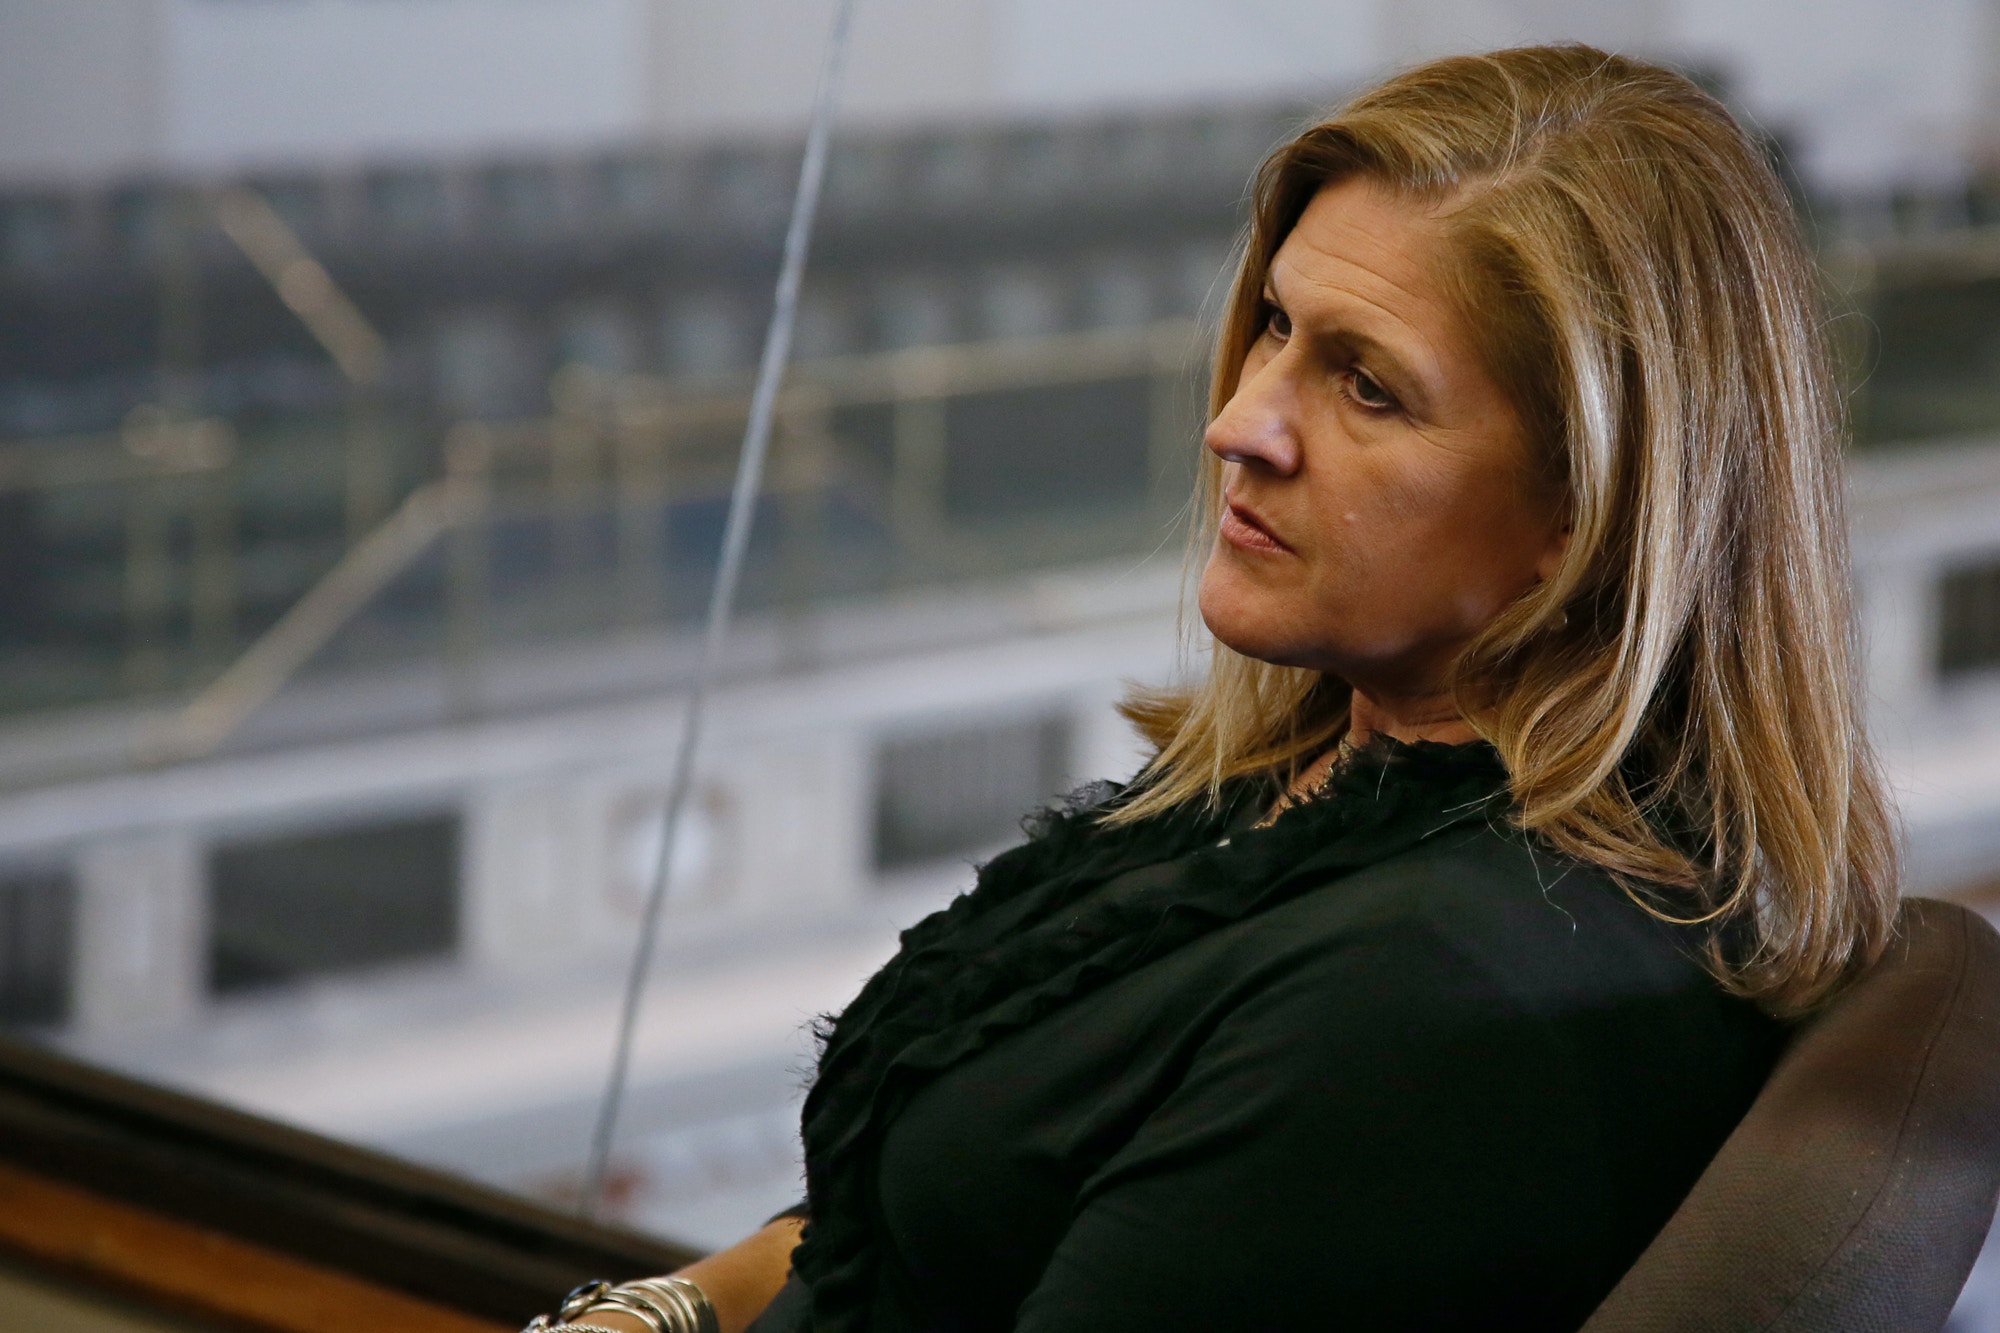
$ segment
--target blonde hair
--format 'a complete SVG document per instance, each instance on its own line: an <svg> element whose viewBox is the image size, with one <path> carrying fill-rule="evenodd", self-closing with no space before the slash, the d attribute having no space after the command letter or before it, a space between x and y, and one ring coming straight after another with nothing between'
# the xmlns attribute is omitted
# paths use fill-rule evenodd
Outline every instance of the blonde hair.
<svg viewBox="0 0 2000 1333"><path fill-rule="evenodd" d="M1228 402L1258 330L1262 285L1276 251L1320 188L1362 176L1438 212L1453 238L1454 285L1489 366L1522 415L1540 467L1564 502L1572 534L1560 570L1493 620L1462 653L1454 673L1460 708L1505 760L1519 826L1565 854L1604 869L1656 916L1711 925L1710 967L1732 989L1783 1011L1803 1011L1884 948L1893 927L1897 875L1892 822L1862 725L1843 515L1844 405L1825 341L1816 275L1786 195L1764 157L1722 106L1678 73L1585 47L1565 44L1438 60L1393 77L1273 153L1257 177L1252 220L1214 355L1210 413ZM1331 676L1255 661L1214 643L1206 679L1188 690L1135 690L1122 707L1158 750L1120 821L1213 797L1232 777L1292 774L1345 734L1350 692ZM1204 450L1196 549L1205 550L1220 510L1220 464Z"/></svg>

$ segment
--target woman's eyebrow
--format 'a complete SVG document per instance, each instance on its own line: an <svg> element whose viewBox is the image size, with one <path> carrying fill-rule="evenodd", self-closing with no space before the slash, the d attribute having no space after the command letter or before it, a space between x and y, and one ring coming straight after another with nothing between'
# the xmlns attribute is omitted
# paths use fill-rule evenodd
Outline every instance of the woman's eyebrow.
<svg viewBox="0 0 2000 1333"><path fill-rule="evenodd" d="M1358 353L1371 363L1391 367L1399 371L1405 370L1406 362L1389 345L1369 334L1343 322L1314 333L1315 338L1342 344Z"/></svg>
<svg viewBox="0 0 2000 1333"><path fill-rule="evenodd" d="M1422 377L1415 372L1409 360L1387 343L1342 320L1322 329L1307 329L1307 336L1316 343L1339 347L1358 358L1369 373L1385 381L1407 408L1420 411L1428 407L1429 395Z"/></svg>
<svg viewBox="0 0 2000 1333"><path fill-rule="evenodd" d="M1321 327L1295 324L1295 329L1316 344L1339 347L1361 358L1371 373L1380 375L1408 409L1421 413L1430 405L1423 381L1414 371L1408 359L1396 352L1389 344L1357 327L1345 313L1336 313ZM1265 274L1260 300L1287 310L1296 321L1301 313L1286 306L1278 290L1277 270L1275 266Z"/></svg>

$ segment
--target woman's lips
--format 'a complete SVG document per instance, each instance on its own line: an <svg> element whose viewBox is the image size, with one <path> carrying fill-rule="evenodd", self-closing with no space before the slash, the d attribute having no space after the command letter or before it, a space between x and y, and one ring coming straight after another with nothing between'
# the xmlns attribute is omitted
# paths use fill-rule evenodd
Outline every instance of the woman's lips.
<svg viewBox="0 0 2000 1333"><path fill-rule="evenodd" d="M1220 524L1220 535L1232 545L1244 550L1271 553L1287 552L1289 548L1275 537L1257 518L1254 512L1232 501L1226 505Z"/></svg>

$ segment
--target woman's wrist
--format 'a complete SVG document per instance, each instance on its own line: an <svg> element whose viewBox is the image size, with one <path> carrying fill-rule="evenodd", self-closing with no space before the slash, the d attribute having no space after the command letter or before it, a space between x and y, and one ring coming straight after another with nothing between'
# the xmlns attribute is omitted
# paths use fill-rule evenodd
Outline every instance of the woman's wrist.
<svg viewBox="0 0 2000 1333"><path fill-rule="evenodd" d="M586 1333L591 1330L601 1330L605 1333L655 1333L650 1325L636 1315L620 1310L600 1310L585 1314L580 1314L573 1320L550 1323L539 1327L531 1323L523 1333Z"/></svg>
<svg viewBox="0 0 2000 1333"><path fill-rule="evenodd" d="M555 1315L537 1316L522 1333L719 1333L720 1324L715 1310L700 1287L686 1278L674 1276L639 1280L617 1285L600 1280L579 1286L565 1298Z"/></svg>
<svg viewBox="0 0 2000 1333"><path fill-rule="evenodd" d="M675 1309L658 1313L606 1305L600 1298L616 1289L609 1282L589 1283L573 1291L553 1314L540 1317L522 1333L550 1333L589 1324L616 1333L680 1333L742 1333L766 1308L789 1274L791 1252L798 1242L802 1223L796 1215L780 1215L754 1234L726 1250L700 1259L671 1276L623 1284L624 1289L661 1287L646 1298Z"/></svg>

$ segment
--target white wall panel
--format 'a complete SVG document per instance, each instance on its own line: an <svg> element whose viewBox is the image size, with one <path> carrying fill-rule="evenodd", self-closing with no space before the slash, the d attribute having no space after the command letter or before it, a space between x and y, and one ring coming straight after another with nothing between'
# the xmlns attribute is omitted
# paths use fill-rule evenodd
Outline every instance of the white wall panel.
<svg viewBox="0 0 2000 1333"><path fill-rule="evenodd" d="M0 0L0 178L34 180L100 177L150 166L164 151L164 0Z"/></svg>
<svg viewBox="0 0 2000 1333"><path fill-rule="evenodd" d="M455 155L484 151L593 144L634 135L642 112L647 0L290 0L281 4L216 0L171 0L163 58L169 73L166 151L175 162L202 169L252 162Z"/></svg>
<svg viewBox="0 0 2000 1333"><path fill-rule="evenodd" d="M81 850L75 866L78 900L74 1008L77 1029L93 1035L173 1026L192 1017L201 1004L207 960L205 876L200 847L187 831L169 830L135 832L89 844Z"/></svg>

